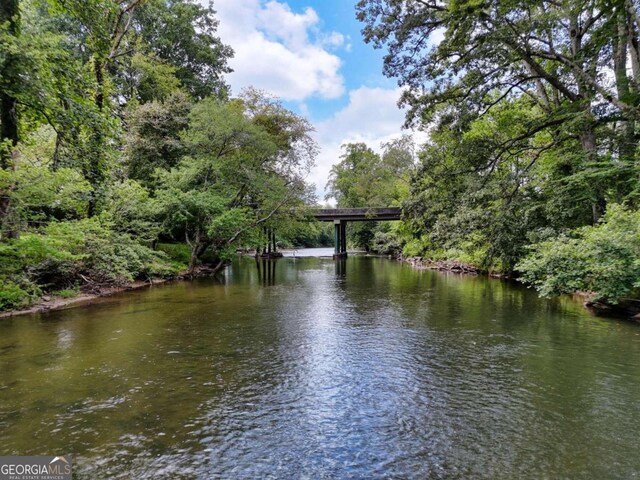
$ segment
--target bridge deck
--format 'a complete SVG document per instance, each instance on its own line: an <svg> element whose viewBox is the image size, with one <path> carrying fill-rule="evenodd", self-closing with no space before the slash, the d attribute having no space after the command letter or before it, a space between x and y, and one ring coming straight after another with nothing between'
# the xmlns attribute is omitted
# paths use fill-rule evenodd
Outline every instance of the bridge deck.
<svg viewBox="0 0 640 480"><path fill-rule="evenodd" d="M338 220L347 221L378 221L401 220L401 208L397 207L386 207L382 208L345 208L323 209L315 209L312 214L315 219L321 221L334 221Z"/></svg>

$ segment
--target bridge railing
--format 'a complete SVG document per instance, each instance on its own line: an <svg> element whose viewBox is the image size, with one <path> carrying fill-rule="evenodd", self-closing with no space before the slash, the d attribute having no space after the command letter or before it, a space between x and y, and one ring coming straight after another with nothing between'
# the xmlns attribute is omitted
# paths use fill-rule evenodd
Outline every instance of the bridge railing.
<svg viewBox="0 0 640 480"><path fill-rule="evenodd" d="M318 220L330 221L333 220L348 220L355 221L378 220L400 220L402 212L400 207L372 207L370 208L323 208L310 210L311 215Z"/></svg>

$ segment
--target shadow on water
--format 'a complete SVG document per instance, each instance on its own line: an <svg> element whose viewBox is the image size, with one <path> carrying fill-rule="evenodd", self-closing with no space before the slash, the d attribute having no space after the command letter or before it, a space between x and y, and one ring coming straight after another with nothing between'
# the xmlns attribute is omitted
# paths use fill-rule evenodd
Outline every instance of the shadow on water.
<svg viewBox="0 0 640 480"><path fill-rule="evenodd" d="M337 259L333 262L335 263L335 268L336 276L341 277L346 277L347 272L346 267L346 263L347 265L346 259L342 258L341 259Z"/></svg>

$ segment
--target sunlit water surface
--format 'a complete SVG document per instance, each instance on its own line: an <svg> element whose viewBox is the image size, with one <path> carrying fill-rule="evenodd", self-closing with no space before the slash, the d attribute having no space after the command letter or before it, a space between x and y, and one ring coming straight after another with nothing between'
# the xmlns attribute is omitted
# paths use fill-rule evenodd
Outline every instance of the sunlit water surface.
<svg viewBox="0 0 640 480"><path fill-rule="evenodd" d="M532 291L501 281L415 270L386 259L354 257L343 263L297 251L295 256L258 264L253 258L240 258L227 270L225 279L173 284L119 295L96 305L0 321L0 454L73 454L78 479L333 478L638 478L640 470L640 325L594 318L573 302L540 300Z"/></svg>

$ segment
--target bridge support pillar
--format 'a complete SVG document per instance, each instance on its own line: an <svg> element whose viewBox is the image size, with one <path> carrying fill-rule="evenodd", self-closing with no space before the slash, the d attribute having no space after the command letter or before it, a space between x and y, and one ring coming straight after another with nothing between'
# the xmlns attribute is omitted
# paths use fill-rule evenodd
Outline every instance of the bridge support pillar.
<svg viewBox="0 0 640 480"><path fill-rule="evenodd" d="M342 220L334 220L334 230L335 232L334 237L335 243L334 254L333 259L342 259L347 257L346 239L346 221Z"/></svg>

